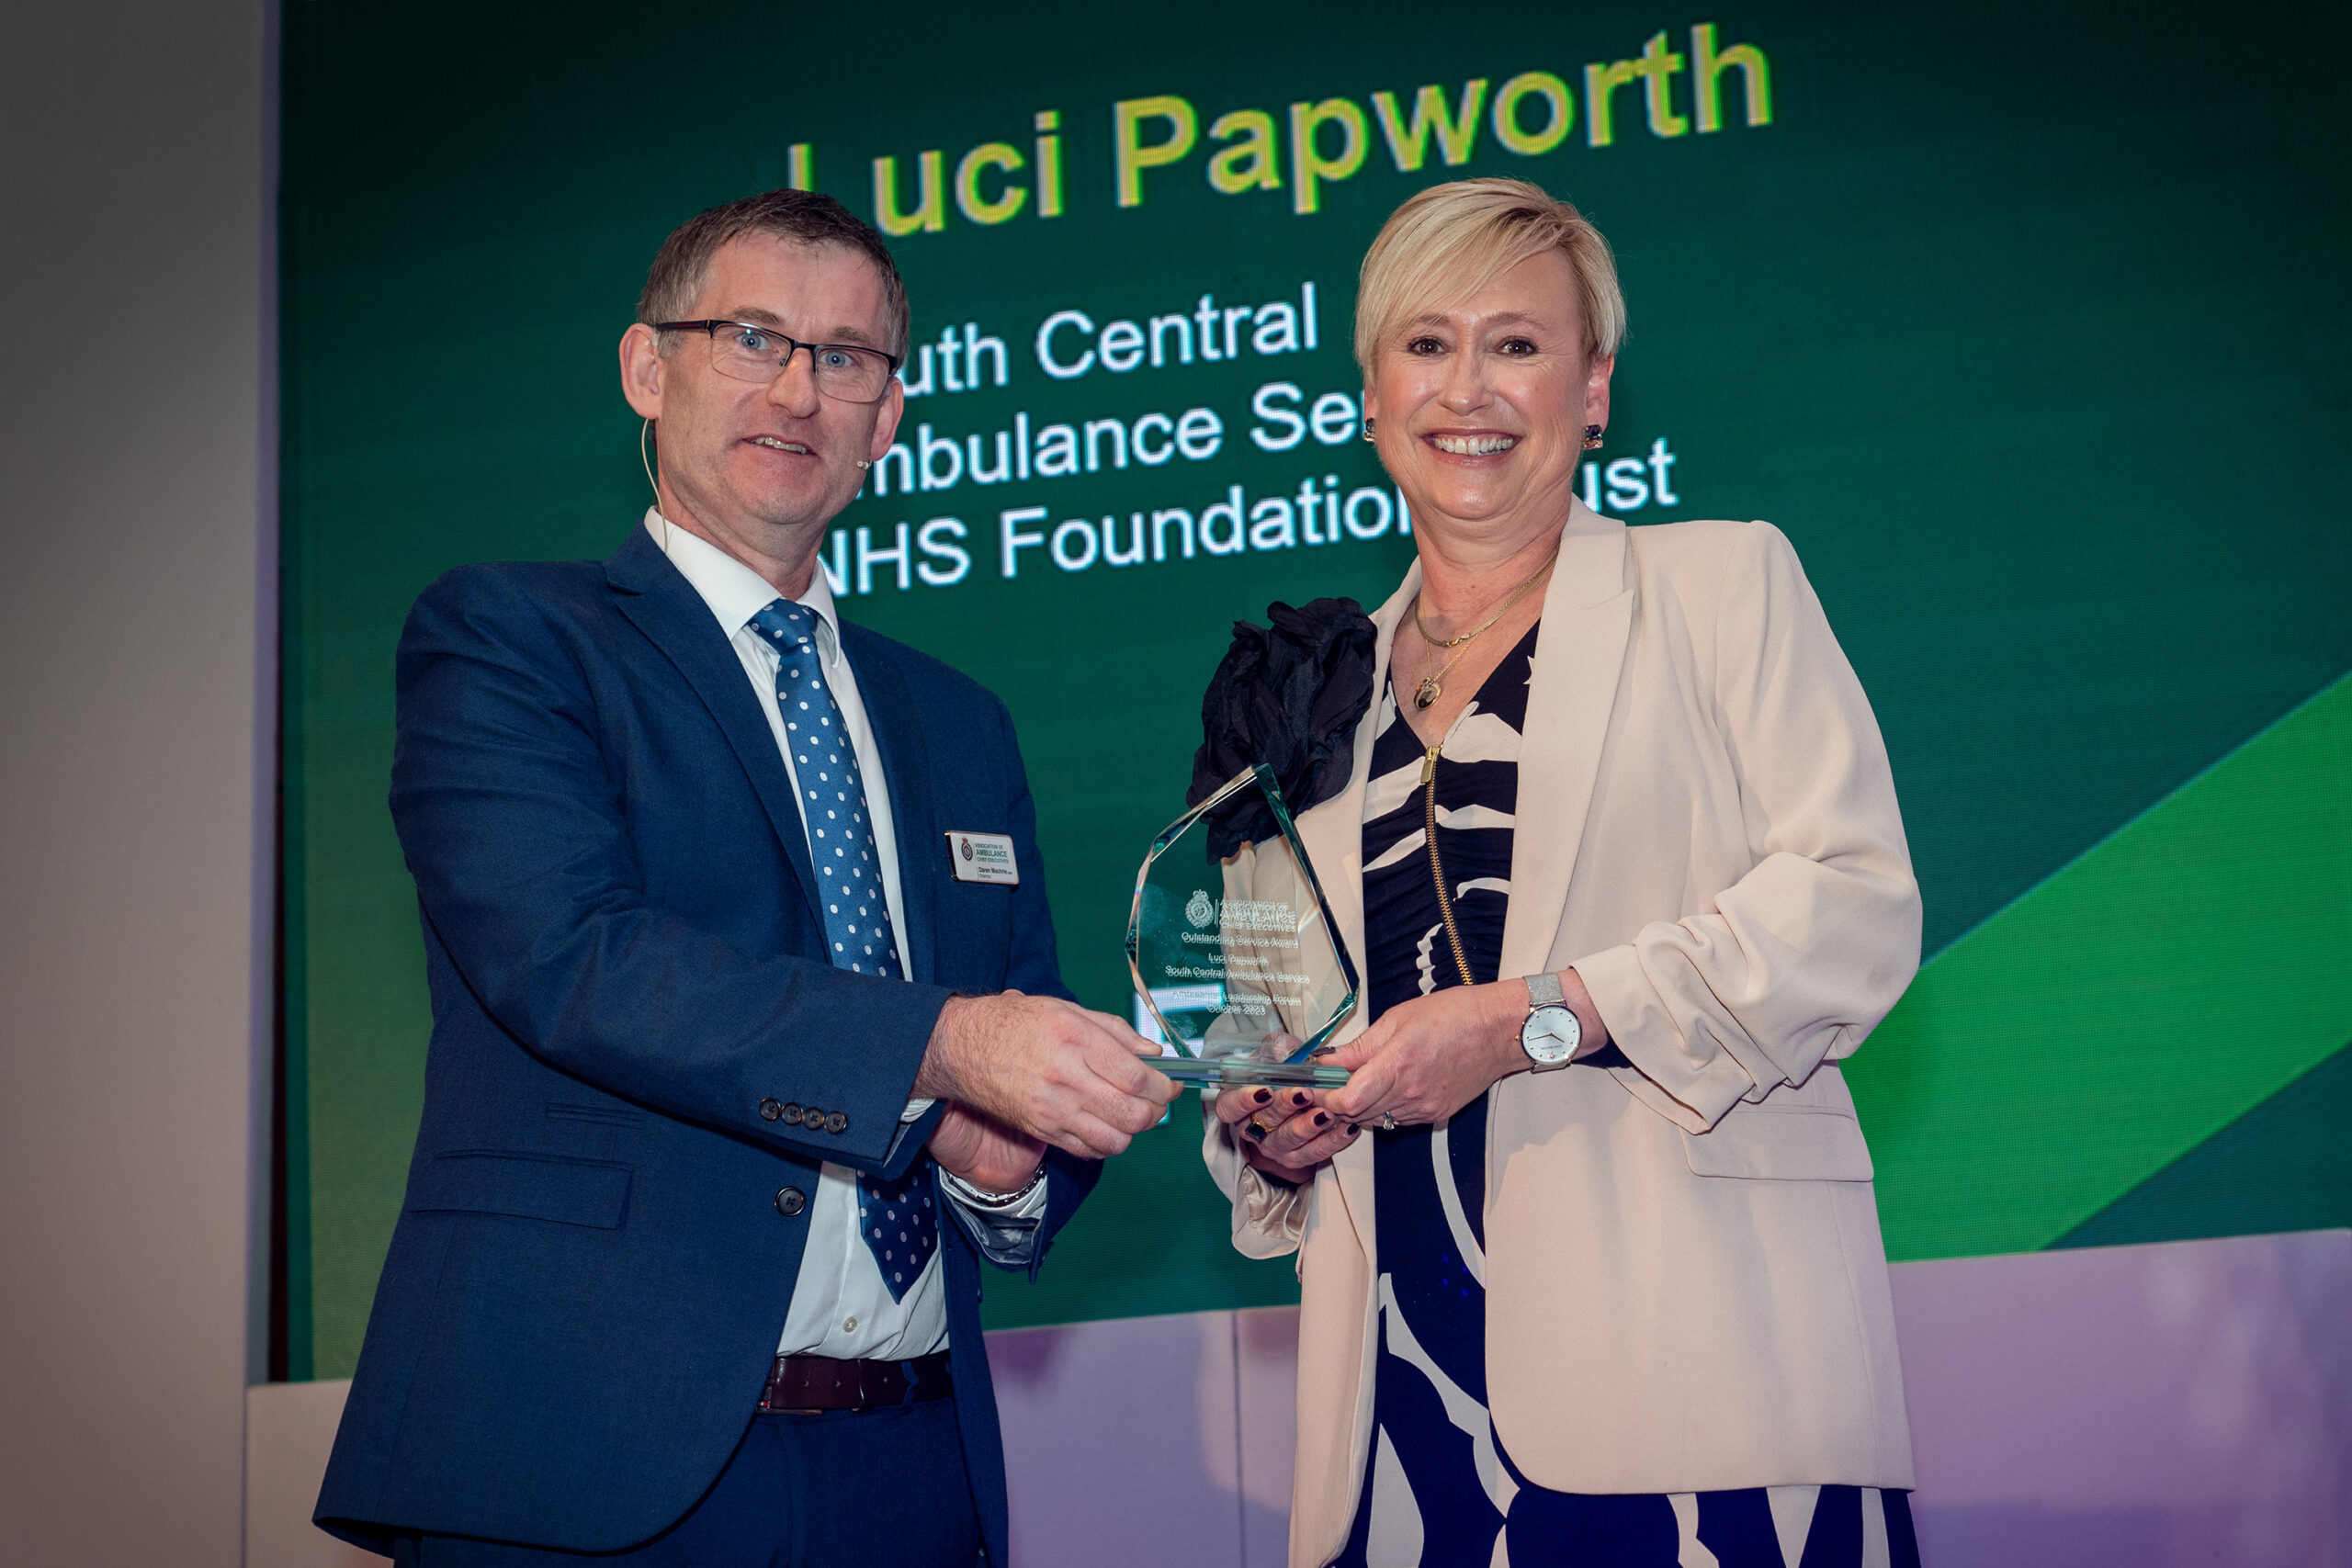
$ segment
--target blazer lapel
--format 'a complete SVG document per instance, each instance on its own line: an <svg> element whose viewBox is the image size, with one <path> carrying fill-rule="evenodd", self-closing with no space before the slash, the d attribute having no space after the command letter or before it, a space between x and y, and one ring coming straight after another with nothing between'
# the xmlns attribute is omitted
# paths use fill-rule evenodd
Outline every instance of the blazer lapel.
<svg viewBox="0 0 2352 1568"><path fill-rule="evenodd" d="M927 748L902 674L886 657L878 656L864 629L842 623L843 649L851 664L885 777L891 811L911 980L932 984L936 971L937 903L933 881L941 836L933 808Z"/></svg>
<svg viewBox="0 0 2352 1568"><path fill-rule="evenodd" d="M1353 762L1348 784L1340 794L1296 817L1295 826L1322 886L1341 938L1356 964L1361 983L1368 986L1363 886L1363 811L1396 628L1418 592L1421 572L1417 559L1396 592L1374 615L1376 636L1372 704L1355 734ZM1374 1171L1372 1140L1362 1137L1334 1156L1332 1166L1349 1218L1368 1258L1374 1258ZM1364 1031L1367 1009L1361 997L1354 1015L1334 1038L1343 1042Z"/></svg>
<svg viewBox="0 0 2352 1568"><path fill-rule="evenodd" d="M1635 605L1635 593L1630 585L1624 525L1572 501L1559 566L1546 592L1521 753L1521 795L1514 838L1512 886L1503 944L1502 973L1512 977L1543 968L1556 937L1595 782ZM1420 570L1416 560L1397 590L1374 616L1376 631L1373 704L1356 732L1353 767L1345 791L1298 817L1300 837L1317 869L1340 934L1363 970L1364 944L1362 856L1362 812L1396 630L1419 588ZM1333 1156L1332 1168L1351 1226L1376 1269L1373 1141L1360 1139ZM1540 779L1546 792L1540 810L1527 810L1526 780ZM1350 1039L1366 1027L1363 1004L1337 1038Z"/></svg>
<svg viewBox="0 0 2352 1568"><path fill-rule="evenodd" d="M1573 502L1558 567L1546 592L1521 741L1511 885L1501 956L1501 975L1512 978L1544 969L1556 940L1600 764L1637 597L1631 585L1625 525Z"/></svg>
<svg viewBox="0 0 2352 1568"><path fill-rule="evenodd" d="M748 684L741 663L700 598L640 526L605 565L619 610L668 658L706 705L745 772L786 853L810 916L820 931L823 929L807 836L774 735Z"/></svg>

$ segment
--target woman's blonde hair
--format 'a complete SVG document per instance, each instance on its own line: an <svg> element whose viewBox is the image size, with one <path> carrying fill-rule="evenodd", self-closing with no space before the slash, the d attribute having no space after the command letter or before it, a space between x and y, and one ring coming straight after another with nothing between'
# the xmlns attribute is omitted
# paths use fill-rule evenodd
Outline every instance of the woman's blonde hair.
<svg viewBox="0 0 2352 1568"><path fill-rule="evenodd" d="M1585 352L1589 357L1614 356L1625 337L1625 310L1610 246L1596 228L1571 205L1524 181L1489 176L1441 184L1420 191L1396 209L1374 239L1360 269L1353 345L1358 365L1369 385L1378 345L1406 321L1473 295L1520 262L1554 249L1565 255L1575 276Z"/></svg>

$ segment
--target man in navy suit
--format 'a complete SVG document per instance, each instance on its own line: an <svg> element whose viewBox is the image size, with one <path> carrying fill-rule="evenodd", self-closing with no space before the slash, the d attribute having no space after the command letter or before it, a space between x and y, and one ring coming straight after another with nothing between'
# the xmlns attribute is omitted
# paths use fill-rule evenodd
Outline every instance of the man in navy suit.
<svg viewBox="0 0 2352 1568"><path fill-rule="evenodd" d="M1077 1008L1059 981L1028 791L1006 710L986 689L915 651L840 620L816 558L822 536L894 437L910 314L896 267L877 235L828 197L781 190L702 213L663 245L620 352L625 393L658 441L657 505L609 561L472 566L447 574L418 600L401 644L392 809L420 898L435 1017L424 1118L400 1216L316 1516L328 1529L422 1568L618 1560L644 1568L1005 1562L1004 1468L978 1317L980 1261L1032 1271L1107 1157L1157 1119L1174 1090L1123 1021Z"/></svg>

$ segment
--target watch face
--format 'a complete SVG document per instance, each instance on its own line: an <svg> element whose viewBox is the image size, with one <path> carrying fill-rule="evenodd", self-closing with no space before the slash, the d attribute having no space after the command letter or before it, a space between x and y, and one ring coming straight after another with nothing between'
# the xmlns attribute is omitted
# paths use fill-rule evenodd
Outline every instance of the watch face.
<svg viewBox="0 0 2352 1568"><path fill-rule="evenodd" d="M1542 1007L1531 1011L1520 1032L1522 1047L1531 1058L1544 1063L1563 1061L1572 1055L1580 1041L1580 1026L1573 1011L1562 1007Z"/></svg>

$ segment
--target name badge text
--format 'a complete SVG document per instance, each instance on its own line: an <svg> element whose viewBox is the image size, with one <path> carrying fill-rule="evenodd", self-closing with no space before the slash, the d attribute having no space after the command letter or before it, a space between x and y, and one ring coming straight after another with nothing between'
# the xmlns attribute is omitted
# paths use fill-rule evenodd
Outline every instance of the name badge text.
<svg viewBox="0 0 2352 1568"><path fill-rule="evenodd" d="M968 883L1018 885L1020 879L1012 840L1009 835L962 831L946 832L952 870L956 880Z"/></svg>

